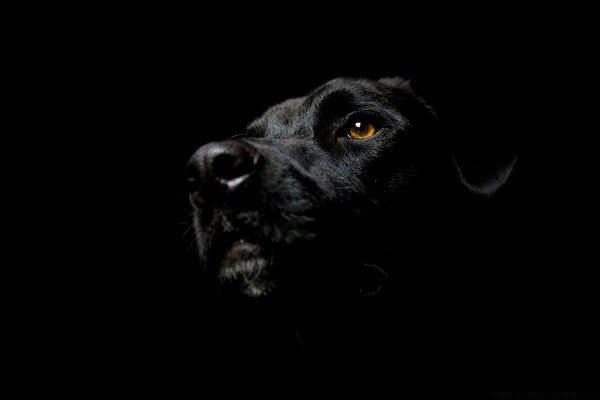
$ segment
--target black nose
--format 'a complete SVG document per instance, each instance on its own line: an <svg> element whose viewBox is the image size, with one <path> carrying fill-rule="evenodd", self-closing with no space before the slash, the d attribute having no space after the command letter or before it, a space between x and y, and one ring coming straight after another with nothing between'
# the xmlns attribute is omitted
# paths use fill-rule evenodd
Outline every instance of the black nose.
<svg viewBox="0 0 600 400"><path fill-rule="evenodd" d="M237 141L226 141L206 144L198 149L188 162L187 169L187 176L190 187L191 199L196 204L201 204L212 201L221 200L247 186L252 177L262 163L262 158L255 148L245 142Z"/></svg>

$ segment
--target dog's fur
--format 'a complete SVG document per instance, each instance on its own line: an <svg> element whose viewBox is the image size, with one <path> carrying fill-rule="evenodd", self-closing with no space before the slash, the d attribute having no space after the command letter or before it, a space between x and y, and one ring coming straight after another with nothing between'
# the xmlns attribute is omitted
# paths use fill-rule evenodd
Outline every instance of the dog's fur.
<svg viewBox="0 0 600 400"><path fill-rule="evenodd" d="M378 81L341 78L330 81L304 97L291 99L271 108L248 126L246 133L229 140L240 141L253 149L265 160L252 184L240 197L223 204L195 205L194 220L198 247L209 279L219 283L217 291L240 292L253 297L267 296L278 292L300 294L370 294L382 292L382 278L398 272L389 269L398 267L381 264L384 254L394 253L398 263L408 262L420 238L428 243L443 234L433 225L452 213L452 206L469 192L489 196L496 192L510 175L515 160L488 168L460 167L451 153L449 143L439 128L435 113L411 88L409 82L400 78L385 78ZM371 120L380 130L368 140L356 140L343 136L349 120ZM226 252L233 242L241 239L248 243L242 257Z"/></svg>

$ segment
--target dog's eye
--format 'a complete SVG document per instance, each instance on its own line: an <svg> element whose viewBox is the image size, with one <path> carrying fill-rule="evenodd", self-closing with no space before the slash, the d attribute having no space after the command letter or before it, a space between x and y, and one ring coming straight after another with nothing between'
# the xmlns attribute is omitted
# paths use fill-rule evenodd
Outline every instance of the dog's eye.
<svg viewBox="0 0 600 400"><path fill-rule="evenodd" d="M366 122L357 121L352 124L347 134L348 137L353 139L362 140L367 139L375 135L377 128L373 124Z"/></svg>

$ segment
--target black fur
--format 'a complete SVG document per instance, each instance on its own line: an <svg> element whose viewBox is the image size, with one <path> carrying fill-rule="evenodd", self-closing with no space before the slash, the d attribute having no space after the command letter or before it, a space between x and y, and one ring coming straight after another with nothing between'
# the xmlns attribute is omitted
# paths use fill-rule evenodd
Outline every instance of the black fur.
<svg viewBox="0 0 600 400"><path fill-rule="evenodd" d="M342 78L330 81L304 97L291 99L271 108L248 126L246 133L231 139L247 149L261 159L260 169L225 201L195 201L194 222L200 256L205 268L207 280L215 283L215 292L241 293L254 297L282 294L293 298L338 297L385 293L390 276L399 275L400 268L389 264L390 257L395 263L419 258L420 241L431 244L435 237L449 244L454 209L470 192L491 196L505 183L514 165L514 159L484 167L470 165L461 170L439 125L436 115L426 102L414 93L408 81L400 78L385 78L378 81ZM357 119L372 121L380 130L368 140L354 140L343 135L349 122ZM241 251L227 252L233 242L244 240ZM203 169L196 156L189 162L192 170ZM206 195L210 188L199 188Z"/></svg>

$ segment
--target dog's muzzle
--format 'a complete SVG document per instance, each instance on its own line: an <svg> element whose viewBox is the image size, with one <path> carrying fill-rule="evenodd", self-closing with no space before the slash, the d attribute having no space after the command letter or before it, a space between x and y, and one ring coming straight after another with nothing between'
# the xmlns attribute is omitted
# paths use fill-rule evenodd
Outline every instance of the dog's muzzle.
<svg viewBox="0 0 600 400"><path fill-rule="evenodd" d="M235 198L238 194L251 187L255 176L263 164L263 158L254 147L247 143L239 141L226 141L206 144L198 149L191 158L187 166L187 177L190 188L190 201L196 207L204 205L215 205L225 203Z"/></svg>

